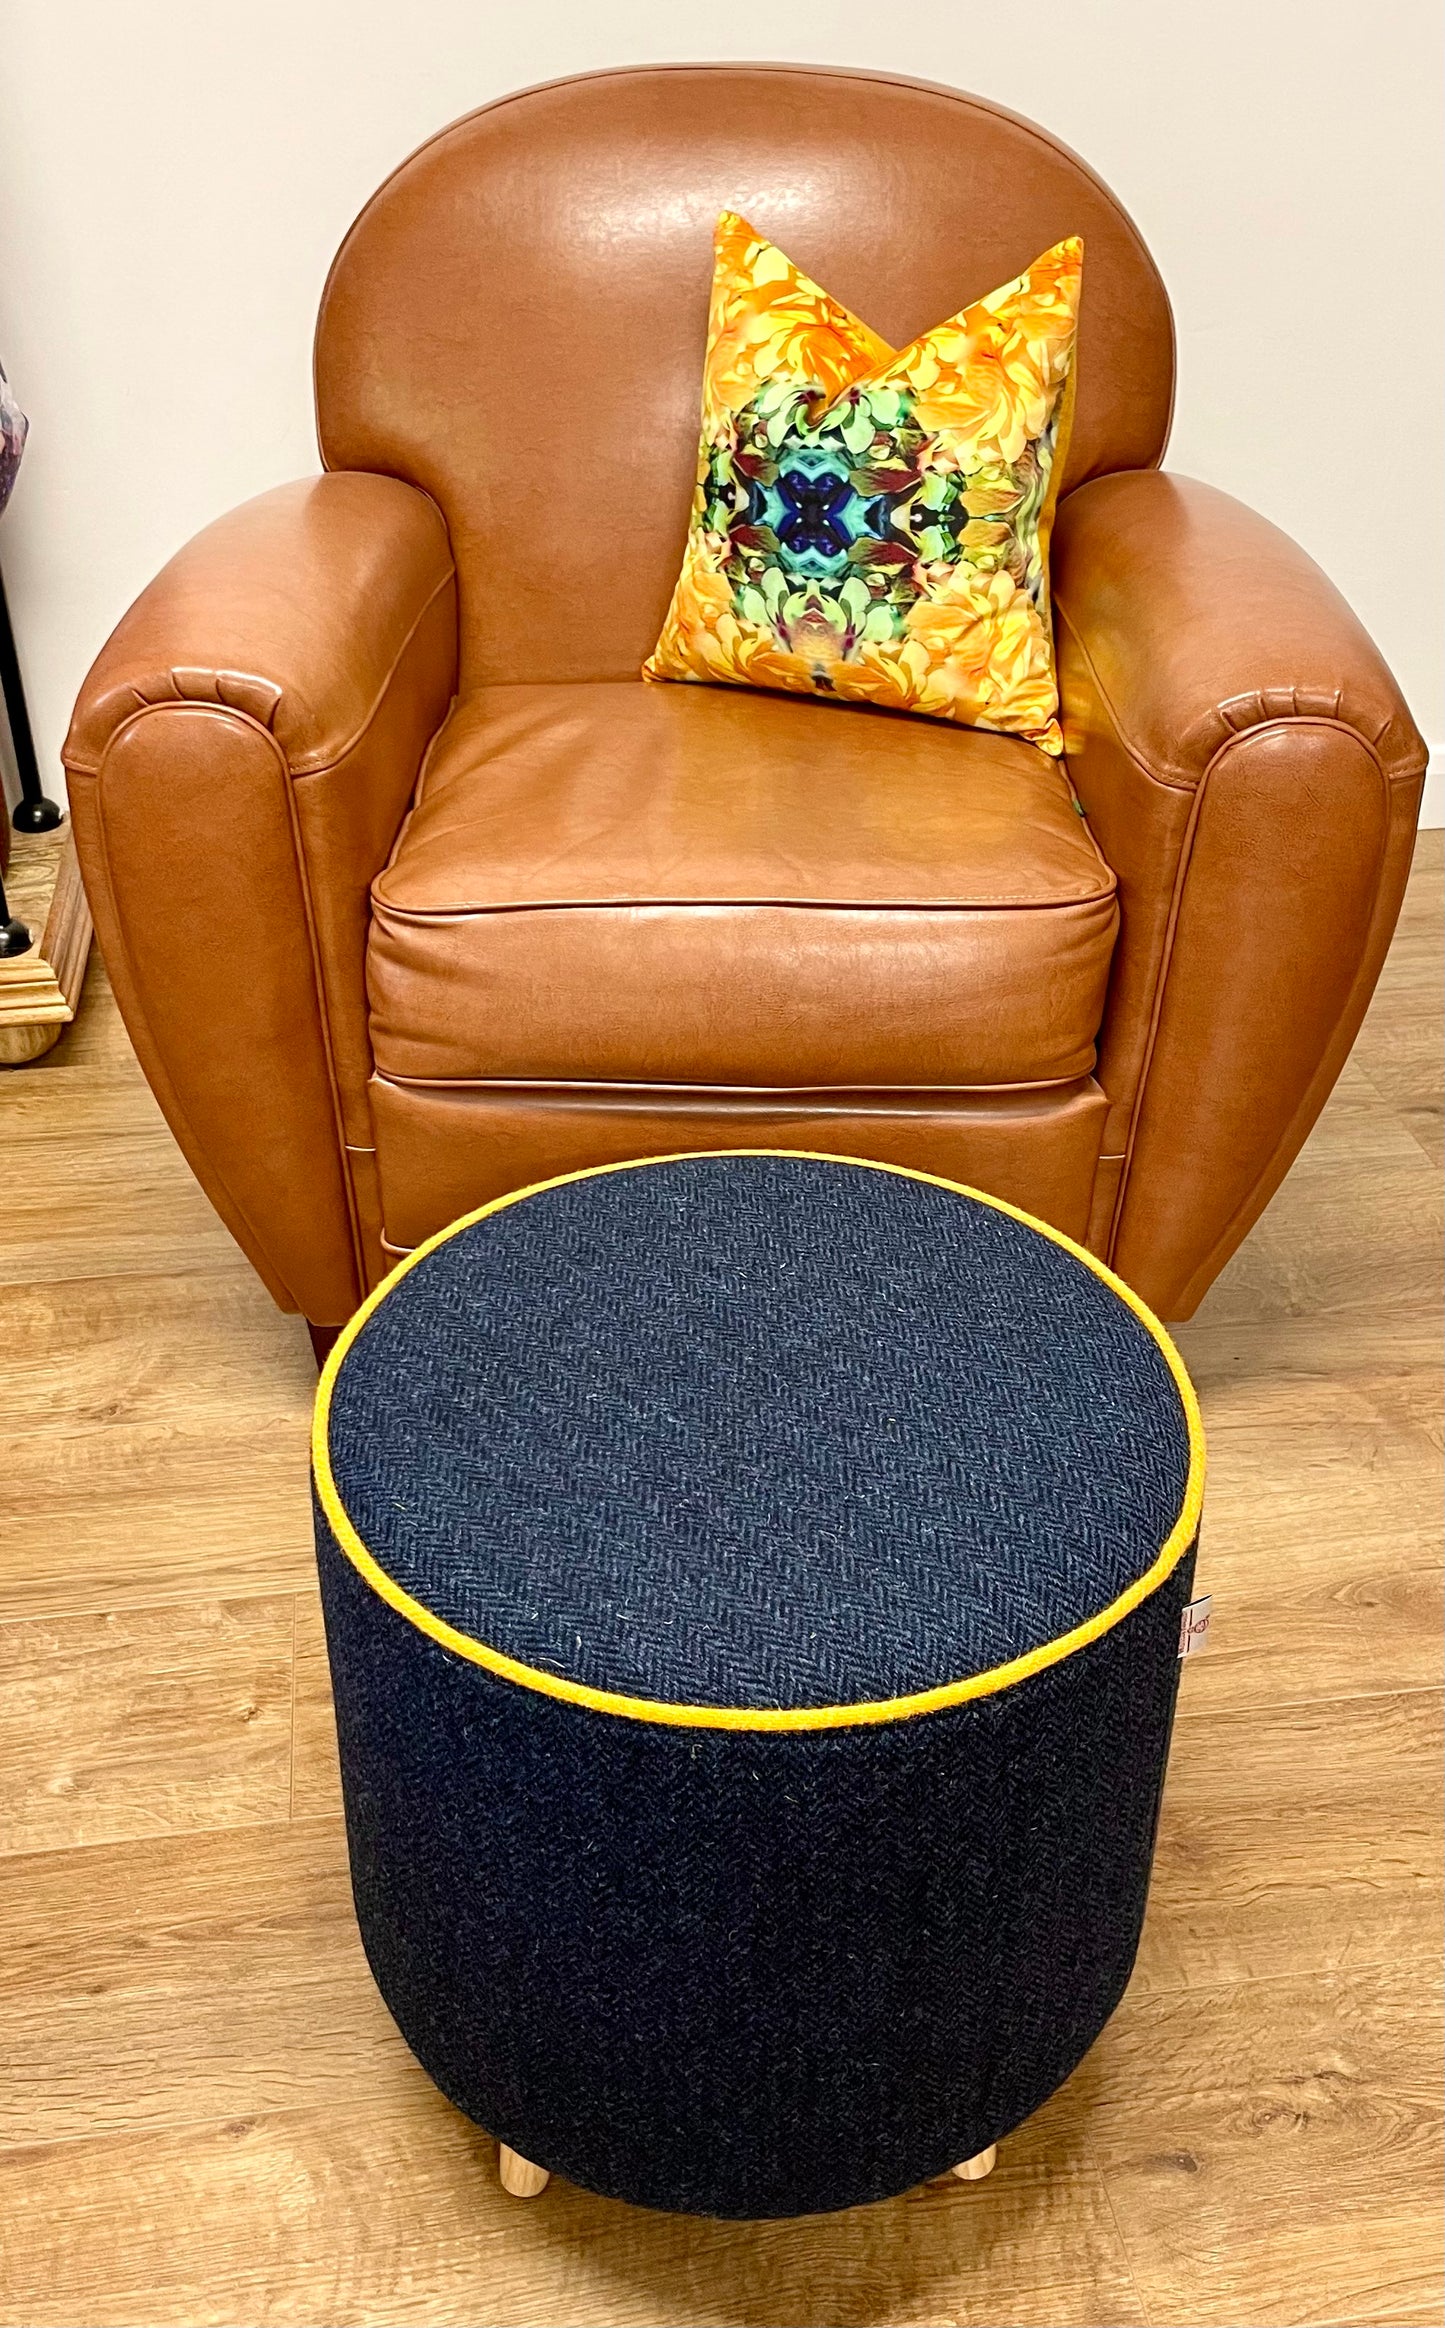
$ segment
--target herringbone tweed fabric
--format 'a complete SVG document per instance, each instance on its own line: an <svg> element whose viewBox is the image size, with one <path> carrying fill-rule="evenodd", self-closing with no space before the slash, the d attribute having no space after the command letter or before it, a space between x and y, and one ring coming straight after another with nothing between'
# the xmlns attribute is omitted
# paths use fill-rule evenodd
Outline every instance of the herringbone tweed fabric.
<svg viewBox="0 0 1445 2328"><path fill-rule="evenodd" d="M414 1266L362 1329L337 1380L330 1423L333 1475L359 1536L386 1572L438 1618L525 1663L621 1694L760 1709L908 1695L994 1667L1066 1632L1111 1602L1151 1564L1181 1508L1189 1455L1179 1396L1157 1344L1134 1313L1086 1266L1012 1217L934 1185L858 1166L748 1155L689 1159L559 1185L477 1223Z"/></svg>
<svg viewBox="0 0 1445 2328"><path fill-rule="evenodd" d="M863 1166L749 1155L650 1165L550 1188L457 1232L391 1287L334 1366L328 1442L333 1489L364 1550L340 1541L318 1499L316 1529L358 1922L379 1987L418 2059L457 2106L527 2157L612 2198L731 2218L826 2211L892 2195L997 2141L1040 2105L1082 2058L1124 1990L1141 1928L1177 1685L1179 1617L1193 1578L1192 1550L1122 1618L1043 1669L937 1710L858 1722L849 1707L959 1681L1058 1640L1147 1574L1182 1510L1190 1459L1184 1404L1157 1343L1128 1305L1084 1263L1025 1225L963 1195ZM560 1697L444 1646L425 1629L433 1619L560 1682L751 1719L687 1725ZM774 1728L780 1710L839 1711L836 1727Z"/></svg>
<svg viewBox="0 0 1445 2328"><path fill-rule="evenodd" d="M799 2216L891 2197L1001 2139L1042 2104L1082 2059L1125 1990L1141 1929L1177 1681L1176 1640L1193 1557L1124 1621L1081 1652L1010 1689L943 1711L876 1726L779 1733L676 1729L559 1702L461 1661L378 1600L317 1519L321 1579L336 1696L353 1886L363 1941L382 1995L420 2063L458 2108L521 2153L595 2192L659 2208L725 2217Z"/></svg>

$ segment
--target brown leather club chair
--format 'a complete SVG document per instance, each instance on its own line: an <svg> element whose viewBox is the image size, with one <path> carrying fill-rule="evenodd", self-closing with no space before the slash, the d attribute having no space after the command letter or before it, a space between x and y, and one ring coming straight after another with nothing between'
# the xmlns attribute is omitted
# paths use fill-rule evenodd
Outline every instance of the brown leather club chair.
<svg viewBox="0 0 1445 2328"><path fill-rule="evenodd" d="M184 547L125 617L84 684L65 752L81 859L106 960L143 1067L196 1174L280 1305L334 1328L400 1252L492 1195L589 1162L697 1148L779 1145L900 1160L981 1185L1086 1240L1168 1318L1187 1317L1284 1176L1341 1068L1375 982L1406 881L1425 753L1389 671L1338 592L1287 537L1218 490L1160 473L1173 399L1174 343L1165 288L1130 218L1087 167L1041 130L981 100L882 74L775 66L678 66L590 76L508 97L447 129L395 172L348 234L323 296L314 367L324 475L264 494ZM898 345L1076 231L1087 243L1077 414L1053 547L1066 767L1013 740L883 713L640 679L680 564L694 468L713 223L735 207Z"/></svg>

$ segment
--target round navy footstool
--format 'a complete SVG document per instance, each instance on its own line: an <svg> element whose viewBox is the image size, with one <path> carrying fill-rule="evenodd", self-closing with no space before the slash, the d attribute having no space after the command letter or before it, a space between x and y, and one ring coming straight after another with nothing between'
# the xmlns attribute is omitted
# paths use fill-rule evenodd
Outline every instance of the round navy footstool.
<svg viewBox="0 0 1445 2328"><path fill-rule="evenodd" d="M1097 2036L1129 1979L1145 1904L1203 1487L1201 1426L1182 1362L1140 1300L1079 1247L996 1201L918 1173L837 1158L744 1151L646 1161L575 1174L494 1202L417 1249L360 1309L324 1368L313 1439L317 1537L357 1917L376 1981L407 2042L445 2095L500 2140L508 2188L538 2190L552 2169L592 2190L650 2206L727 2217L789 2216L880 2199L943 2172L984 2173L993 2146L1058 2088Z"/></svg>

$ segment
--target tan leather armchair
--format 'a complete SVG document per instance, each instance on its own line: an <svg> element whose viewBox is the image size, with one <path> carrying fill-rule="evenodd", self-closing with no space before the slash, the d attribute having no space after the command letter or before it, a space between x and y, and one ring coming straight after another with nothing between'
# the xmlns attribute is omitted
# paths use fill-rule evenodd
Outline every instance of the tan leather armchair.
<svg viewBox="0 0 1445 2328"><path fill-rule="evenodd" d="M123 620L84 685L65 752L81 858L106 959L142 1064L202 1184L281 1305L334 1328L400 1251L489 1196L592 1161L729 1144L813 1148L907 1162L977 1183L1087 1240L1168 1317L1186 1317L1281 1181L1341 1067L1376 979L1406 879L1425 754L1389 672L1336 590L1284 535L1216 490L1159 473L1174 391L1172 321L1161 281L1129 218L1087 167L1037 128L979 100L885 75L784 67L682 66L591 76L510 97L447 129L393 175L352 228L325 289L315 379L325 476L265 494L185 547ZM678 571L692 482L714 216L736 207L898 345L1073 231L1087 240L1077 415L1053 549L1066 767L1015 741L880 713L638 679Z"/></svg>

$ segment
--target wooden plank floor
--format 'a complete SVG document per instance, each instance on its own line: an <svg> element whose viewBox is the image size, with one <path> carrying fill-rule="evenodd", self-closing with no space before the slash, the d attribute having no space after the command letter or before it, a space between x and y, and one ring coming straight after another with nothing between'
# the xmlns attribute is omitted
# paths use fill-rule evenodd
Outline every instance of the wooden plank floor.
<svg viewBox="0 0 1445 2328"><path fill-rule="evenodd" d="M557 2185L530 2207L501 2197L489 2143L436 2095L392 2028L369 1980L351 1918L307 1514L305 1436L313 1374L304 1329L274 1313L192 1184L137 1073L97 963L78 1025L46 1063L0 1079L0 2320L14 2328L280 2323L567 2324L891 2324L891 2328L1429 2322L1440 2320L1440 1500L1439 1316L1441 843L1423 840L1404 921L1369 1021L1329 1109L1276 1204L1181 1338L1203 1394L1213 1466L1200 1582L1215 1594L1214 1646L1186 1669L1147 1938L1131 1992L1091 2057L977 2186L937 2185L843 2217L749 2228L650 2216Z"/></svg>

